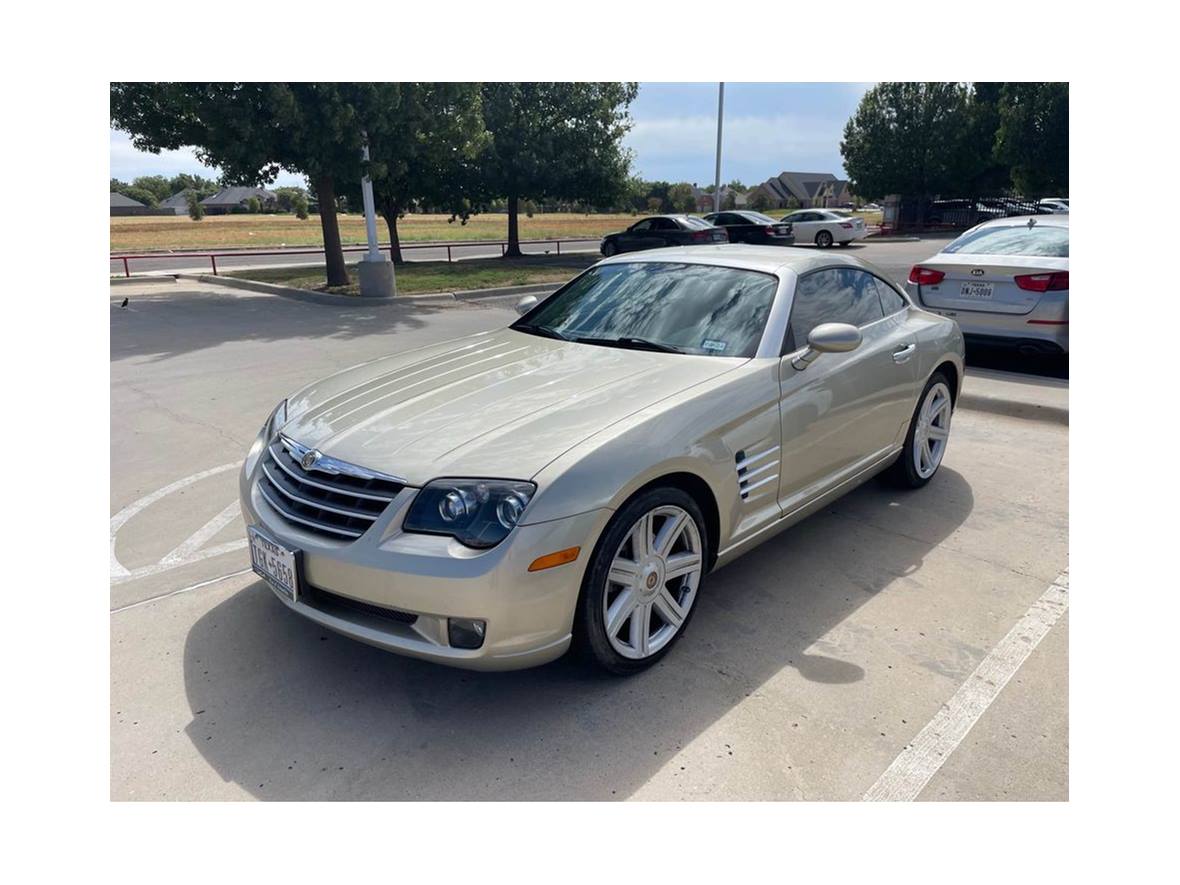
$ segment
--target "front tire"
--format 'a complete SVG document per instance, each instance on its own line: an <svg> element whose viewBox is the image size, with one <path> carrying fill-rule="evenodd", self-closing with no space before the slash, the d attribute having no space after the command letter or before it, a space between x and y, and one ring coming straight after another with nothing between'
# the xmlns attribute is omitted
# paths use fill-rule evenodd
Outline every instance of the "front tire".
<svg viewBox="0 0 1180 885"><path fill-rule="evenodd" d="M638 673L660 660L683 633L696 607L708 559L709 541L703 516L693 497L676 487L659 487L633 498L611 519L596 546L584 578L575 616L573 645L585 659L616 676Z"/></svg>
<svg viewBox="0 0 1180 885"><path fill-rule="evenodd" d="M941 464L948 442L954 403L949 381L941 372L935 372L928 381L915 409L900 457L883 476L889 483L902 488L918 489L924 486L932 479Z"/></svg>
<svg viewBox="0 0 1180 885"><path fill-rule="evenodd" d="M601 251L604 257L610 257L617 254L618 250L616 245L612 242L609 241L603 244Z"/></svg>
<svg viewBox="0 0 1180 885"><path fill-rule="evenodd" d="M816 234L815 241L816 246L820 248L830 248L833 242L833 237L830 232L821 230Z"/></svg>

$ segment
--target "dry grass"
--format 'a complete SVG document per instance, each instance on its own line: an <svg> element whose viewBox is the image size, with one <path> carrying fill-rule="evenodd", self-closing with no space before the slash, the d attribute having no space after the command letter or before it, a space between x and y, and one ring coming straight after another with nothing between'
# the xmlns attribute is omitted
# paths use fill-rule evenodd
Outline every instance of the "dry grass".
<svg viewBox="0 0 1180 885"><path fill-rule="evenodd" d="M323 246L320 220L315 217L302 221L291 215L231 215L227 216L208 216L199 222L180 216L121 217L110 218L110 248L112 252L168 250L202 250L235 247ZM507 217L504 213L474 216L464 225L459 222L449 223L447 215L409 215L399 222L399 234L402 242L434 242L507 239ZM627 227L636 220L632 215L587 215L559 213L520 218L520 235L524 239L583 237L595 237ZM364 218L356 215L340 215L340 230L344 244L365 244ZM379 234L383 241L388 237L384 222L378 218Z"/></svg>

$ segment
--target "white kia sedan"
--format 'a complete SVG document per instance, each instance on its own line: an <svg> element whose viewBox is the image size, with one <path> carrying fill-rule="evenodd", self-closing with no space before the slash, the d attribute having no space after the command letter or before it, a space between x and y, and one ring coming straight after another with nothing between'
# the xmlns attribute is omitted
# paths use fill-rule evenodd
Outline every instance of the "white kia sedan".
<svg viewBox="0 0 1180 885"><path fill-rule="evenodd" d="M710 573L877 474L909 490L929 484L945 455L963 372L963 341L955 322L921 309L876 269L851 257L762 246L728 245L665 249L606 259L540 302L526 298L520 319L509 327L391 354L308 385L280 402L265 422L245 461L239 483L253 566L289 609L330 629L390 651L457 666L504 670L542 664L573 648L596 665L619 675L640 671L667 654L697 608Z"/></svg>
<svg viewBox="0 0 1180 885"><path fill-rule="evenodd" d="M827 209L809 209L796 211L785 216L782 221L792 224L796 244L813 244L821 248L827 248L835 244L846 246L856 240L866 237L868 232L863 218Z"/></svg>
<svg viewBox="0 0 1180 885"><path fill-rule="evenodd" d="M986 344L1010 346L1029 353L1068 354L1069 246L1069 214L1050 214L990 220L967 231L929 259L912 268L907 285L911 297L923 307L955 320L968 338Z"/></svg>

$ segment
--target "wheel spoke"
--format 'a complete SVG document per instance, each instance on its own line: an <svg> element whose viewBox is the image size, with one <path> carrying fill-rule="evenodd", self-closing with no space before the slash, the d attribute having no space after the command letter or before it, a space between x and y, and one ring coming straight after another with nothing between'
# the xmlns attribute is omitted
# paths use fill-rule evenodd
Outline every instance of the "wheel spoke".
<svg viewBox="0 0 1180 885"><path fill-rule="evenodd" d="M651 603L637 605L631 614L630 627L630 644L632 648L639 656L646 656L649 652L649 643Z"/></svg>
<svg viewBox="0 0 1180 885"><path fill-rule="evenodd" d="M673 555L667 559L665 571L665 580L670 580L700 570L702 561L700 553L696 552L686 552Z"/></svg>
<svg viewBox="0 0 1180 885"><path fill-rule="evenodd" d="M665 585L654 600L654 604L664 621L676 629L684 620L686 613L680 606Z"/></svg>
<svg viewBox="0 0 1180 885"><path fill-rule="evenodd" d="M616 558L612 563L608 575L608 581L628 587L633 585L638 574L638 563L620 558Z"/></svg>
<svg viewBox="0 0 1180 885"><path fill-rule="evenodd" d="M945 428L933 425L928 428L927 437L934 440L944 440L948 438L948 432Z"/></svg>
<svg viewBox="0 0 1180 885"><path fill-rule="evenodd" d="M686 513L681 511L672 516L667 517L654 539L653 546L654 552L660 556L667 557L670 550L686 524L688 517Z"/></svg>
<svg viewBox="0 0 1180 885"><path fill-rule="evenodd" d="M653 513L648 513L641 518L632 531L632 543L635 561L641 561L652 553L652 544L654 528Z"/></svg>
<svg viewBox="0 0 1180 885"><path fill-rule="evenodd" d="M638 595L633 589L629 588L618 595L608 610L606 617L606 630L609 637L615 637L623 625L634 614L638 601Z"/></svg>

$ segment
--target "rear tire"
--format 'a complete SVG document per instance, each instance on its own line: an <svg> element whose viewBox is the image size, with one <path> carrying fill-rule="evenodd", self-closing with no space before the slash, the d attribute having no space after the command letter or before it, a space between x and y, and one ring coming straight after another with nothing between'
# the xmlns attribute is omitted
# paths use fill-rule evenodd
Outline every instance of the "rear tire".
<svg viewBox="0 0 1180 885"><path fill-rule="evenodd" d="M661 486L634 497L613 516L596 545L583 580L575 614L572 646L588 662L615 675L632 675L658 662L683 634L695 610L708 561L709 542L705 520L695 500L681 489Z"/></svg>
<svg viewBox="0 0 1180 885"><path fill-rule="evenodd" d="M882 479L889 484L900 488L917 489L923 487L933 478L941 464L948 442L954 403L949 380L940 372L935 372L929 379L915 408L901 453L892 466L882 474Z"/></svg>
<svg viewBox="0 0 1180 885"><path fill-rule="evenodd" d="M815 237L815 243L818 248L830 248L834 240L830 232L820 230Z"/></svg>

